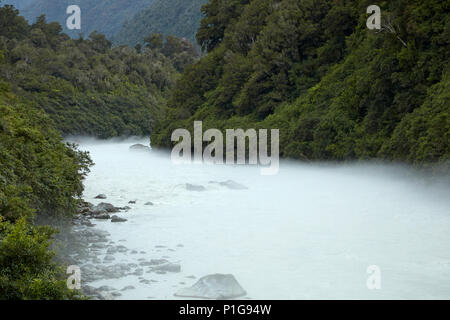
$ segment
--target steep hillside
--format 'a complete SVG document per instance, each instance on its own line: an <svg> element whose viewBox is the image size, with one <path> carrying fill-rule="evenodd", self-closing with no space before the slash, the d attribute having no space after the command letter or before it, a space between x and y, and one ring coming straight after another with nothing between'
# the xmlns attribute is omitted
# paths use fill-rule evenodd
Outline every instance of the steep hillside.
<svg viewBox="0 0 450 320"><path fill-rule="evenodd" d="M157 50L146 49L139 51L125 47L111 48L111 44L102 34L92 33L88 39L71 39L63 33L60 25L55 22L49 24L41 18L31 26L10 7L0 8L0 52L5 56L0 66L0 75L16 94L33 102L48 113L61 133L92 135L105 138L113 136L149 134L154 124L163 113L165 106L165 96L178 74L172 65L172 61Z"/></svg>
<svg viewBox="0 0 450 320"><path fill-rule="evenodd" d="M450 3L436 0L396 0L382 3L382 31L368 30L366 26L368 1L284 0L233 0L227 1L211 0L204 9L205 14L197 35L198 40L209 54L187 69L173 91L166 120L159 125L152 138L154 146L171 147L170 137L174 128L192 128L193 120L204 120L204 128L279 128L281 141L280 150L282 156L306 160L387 159L419 164L448 161L450 157L450 84L449 80L450 24L449 18Z"/></svg>
<svg viewBox="0 0 450 320"><path fill-rule="evenodd" d="M155 33L162 33L164 36L171 35L182 38L186 38L196 44L195 34L199 26L201 16L201 6L207 2L207 0L156 0L146 9L136 14L133 18L128 20L121 29L111 40L117 44L125 44L133 46L138 43L142 43L145 36Z"/></svg>
<svg viewBox="0 0 450 320"><path fill-rule="evenodd" d="M91 162L87 154L76 150L73 146L65 145L49 117L33 103L17 96L9 90L10 85L0 78L0 282L0 300L11 299L75 299L79 293L68 289L66 283L66 276L62 269L53 261L54 253L49 249L54 231L48 227L33 225L34 217L71 217L74 213L83 189L82 179L88 171ZM3 53L0 49L0 64L4 59Z"/></svg>
<svg viewBox="0 0 450 320"><path fill-rule="evenodd" d="M21 10L21 14L25 16L30 23L33 23L38 16L45 14L49 22L58 21L63 27L63 31L76 39L81 32L86 36L95 31L105 34L108 38L117 33L127 19L131 19L136 13L148 7L154 0L134 0L132 1L126 0L63 0L6 0L2 4L7 4L11 3ZM69 5L79 5L81 10L81 23L82 30L67 30L66 25L67 16L66 10Z"/></svg>

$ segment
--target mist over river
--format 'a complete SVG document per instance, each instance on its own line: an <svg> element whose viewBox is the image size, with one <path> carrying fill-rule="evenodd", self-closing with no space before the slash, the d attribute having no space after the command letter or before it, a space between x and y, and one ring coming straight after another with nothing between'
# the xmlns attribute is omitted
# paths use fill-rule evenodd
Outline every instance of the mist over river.
<svg viewBox="0 0 450 320"><path fill-rule="evenodd" d="M175 299L174 294L179 289L193 285L202 276L218 273L232 274L247 293L244 299L450 299L450 194L448 184L437 183L418 177L409 170L396 166L354 164L329 166L281 161L279 173L273 176L262 176L257 166L201 165L174 165L168 154L156 152L133 152L128 149L134 143L148 144L149 140L101 141L79 138L80 149L89 151L95 164L85 182L84 200L94 203L107 202L119 207L130 206L130 210L116 214L129 221L117 223L106 220L91 219L96 227L85 227L81 230L99 230L108 236L104 245L88 248L91 260L84 258L74 259L82 268L81 279L92 270L108 270L109 266L120 265L127 271L112 279L106 275L88 278L88 285L97 288L108 285L108 297L120 299ZM166 259L181 266L181 272L156 273L147 268L145 262L153 259ZM367 268L372 265L379 266L381 289L369 290L366 284L368 277ZM216 183L230 180L243 185L249 189L235 190ZM203 191L192 191L186 184L205 187ZM93 199L97 194L106 194L106 200ZM110 248L111 260L105 259Z"/></svg>

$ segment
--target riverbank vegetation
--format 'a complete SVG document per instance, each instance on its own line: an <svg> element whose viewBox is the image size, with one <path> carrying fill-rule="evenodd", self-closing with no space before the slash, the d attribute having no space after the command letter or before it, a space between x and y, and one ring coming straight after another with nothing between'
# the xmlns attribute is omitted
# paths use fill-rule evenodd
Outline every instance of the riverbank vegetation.
<svg viewBox="0 0 450 320"><path fill-rule="evenodd" d="M54 231L49 227L34 225L34 219L41 216L69 217L75 213L77 202L83 191L82 179L88 171L91 162L87 154L79 151L73 146L64 144L52 121L45 113L30 102L18 97L11 92L8 84L0 79L0 256L0 299L64 299L77 297L77 292L68 290L63 275L63 270L53 260L54 253L49 249Z"/></svg>
<svg viewBox="0 0 450 320"><path fill-rule="evenodd" d="M56 22L47 23L44 15L40 17L31 26L20 16L18 11L7 5L1 9L0 32L0 48L4 57L0 69L1 77L9 83L13 92L34 103L48 113L59 131L64 135L91 135L103 138L126 135L149 135L155 123L163 113L165 99L177 76L177 70L172 66L172 60L159 51L148 48L139 51L125 46L113 48L111 43L102 34L94 32L86 39L80 38L75 40L62 33L62 27Z"/></svg>
<svg viewBox="0 0 450 320"><path fill-rule="evenodd" d="M340 161L362 159L383 159L421 165L429 163L448 163L450 155L450 126L449 113L450 97L449 22L448 17L449 3L435 0L419 1L394 1L381 3L382 30L368 30L366 9L372 3L365 0L356 1L238 0L228 1L212 0L203 7L204 16L197 34L198 42L208 54L186 69L172 92L166 119L161 122L152 136L152 143L158 147L171 147L170 135L175 128L192 128L194 120L203 120L204 128L280 128L280 156L308 161L319 160Z"/></svg>

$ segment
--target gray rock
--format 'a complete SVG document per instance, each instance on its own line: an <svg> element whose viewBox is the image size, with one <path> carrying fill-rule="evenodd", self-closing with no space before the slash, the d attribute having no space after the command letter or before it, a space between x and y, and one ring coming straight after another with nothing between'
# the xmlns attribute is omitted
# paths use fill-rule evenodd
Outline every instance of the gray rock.
<svg viewBox="0 0 450 320"><path fill-rule="evenodd" d="M109 247L106 252L108 254L113 254L117 252L117 249L113 247Z"/></svg>
<svg viewBox="0 0 450 320"><path fill-rule="evenodd" d="M127 203L131 204L136 204L136 200L132 200Z"/></svg>
<svg viewBox="0 0 450 320"><path fill-rule="evenodd" d="M195 185L187 183L186 185L186 189L189 191L196 191L201 192L199 191L204 191L207 189L203 186L199 185Z"/></svg>
<svg viewBox="0 0 450 320"><path fill-rule="evenodd" d="M96 196L95 199L107 199L107 196L104 194L100 194Z"/></svg>
<svg viewBox="0 0 450 320"><path fill-rule="evenodd" d="M110 255L106 255L104 259L106 261L114 261L115 260L114 256Z"/></svg>
<svg viewBox="0 0 450 320"><path fill-rule="evenodd" d="M175 273L181 272L181 268L180 264L172 263L166 263L164 264L158 265L152 268L152 271L172 272L177 272Z"/></svg>
<svg viewBox="0 0 450 320"><path fill-rule="evenodd" d="M126 246L120 245L116 247L117 251L122 253L128 251L128 248L124 247Z"/></svg>
<svg viewBox="0 0 450 320"><path fill-rule="evenodd" d="M147 202L143 205L149 206L153 206L154 205L153 202L149 202L151 201Z"/></svg>
<svg viewBox="0 0 450 320"><path fill-rule="evenodd" d="M121 289L121 291L132 290L136 289L135 288L134 286L130 285L126 286L125 287Z"/></svg>
<svg viewBox="0 0 450 320"><path fill-rule="evenodd" d="M91 246L91 248L104 249L108 247L103 243L93 243Z"/></svg>
<svg viewBox="0 0 450 320"><path fill-rule="evenodd" d="M151 151L150 147L146 146L142 144L135 144L129 147L131 148L128 148L132 151L144 152L148 152Z"/></svg>
<svg viewBox="0 0 450 320"><path fill-rule="evenodd" d="M93 208L94 213L96 211L102 212L105 211L111 213L119 212L120 209L116 207L109 203L106 203L102 202Z"/></svg>
<svg viewBox="0 0 450 320"><path fill-rule="evenodd" d="M192 286L188 288L184 288L179 290L175 293L175 296L180 297L185 297L207 299L228 299L240 297L246 295L246 291L242 288L233 275L229 274L214 274L212 275L208 275L201 278Z"/></svg>
<svg viewBox="0 0 450 320"><path fill-rule="evenodd" d="M102 286L98 288L98 291L112 291L116 290L116 289L110 286L105 286L107 285L103 286Z"/></svg>
<svg viewBox="0 0 450 320"><path fill-rule="evenodd" d="M127 219L118 217L119 216L114 215L113 217L112 215L111 222L124 222L128 221Z"/></svg>
<svg viewBox="0 0 450 320"><path fill-rule="evenodd" d="M141 268L136 268L138 269L134 269L136 270L130 274L132 275L139 276L142 276L144 272L145 271Z"/></svg>
<svg viewBox="0 0 450 320"><path fill-rule="evenodd" d="M228 181L220 182L219 181L219 185L226 187L229 189L236 190L243 190L248 189L247 187L232 180L226 180Z"/></svg>
<svg viewBox="0 0 450 320"><path fill-rule="evenodd" d="M110 219L110 215L106 213L101 213L97 215L93 218L97 219L106 220Z"/></svg>
<svg viewBox="0 0 450 320"><path fill-rule="evenodd" d="M160 265L168 263L168 260L164 259L152 259L149 261L143 261L138 264L141 266L151 266Z"/></svg>

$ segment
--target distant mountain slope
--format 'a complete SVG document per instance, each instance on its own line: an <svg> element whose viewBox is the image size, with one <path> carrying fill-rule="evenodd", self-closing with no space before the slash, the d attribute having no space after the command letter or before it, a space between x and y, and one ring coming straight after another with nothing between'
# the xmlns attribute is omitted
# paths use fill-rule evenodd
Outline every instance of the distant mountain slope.
<svg viewBox="0 0 450 320"><path fill-rule="evenodd" d="M161 33L165 36L169 34L189 39L192 43L196 43L195 36L197 30L202 16L201 11L201 6L207 2L207 0L154 0L154 2L145 10L136 14L132 19L127 21L117 35L112 38L113 42L117 44L125 44L133 46L142 42L145 36L154 33Z"/></svg>
<svg viewBox="0 0 450 320"><path fill-rule="evenodd" d="M81 32L87 37L92 31L96 30L104 34L109 38L120 30L123 24L127 19L131 19L136 13L148 7L154 0L58 0L6 0L1 2L3 4L12 4L21 10L21 14L32 24L36 18L42 14L46 14L48 21L57 21L64 27L63 31L73 37L77 37ZM82 28L81 31L76 30L72 31L66 29L66 20L68 16L65 11L69 5L79 5L81 9Z"/></svg>
<svg viewBox="0 0 450 320"><path fill-rule="evenodd" d="M1 4L4 5L12 5L18 9L21 10L28 6L31 3L36 0L2 0L4 1L0 1Z"/></svg>

